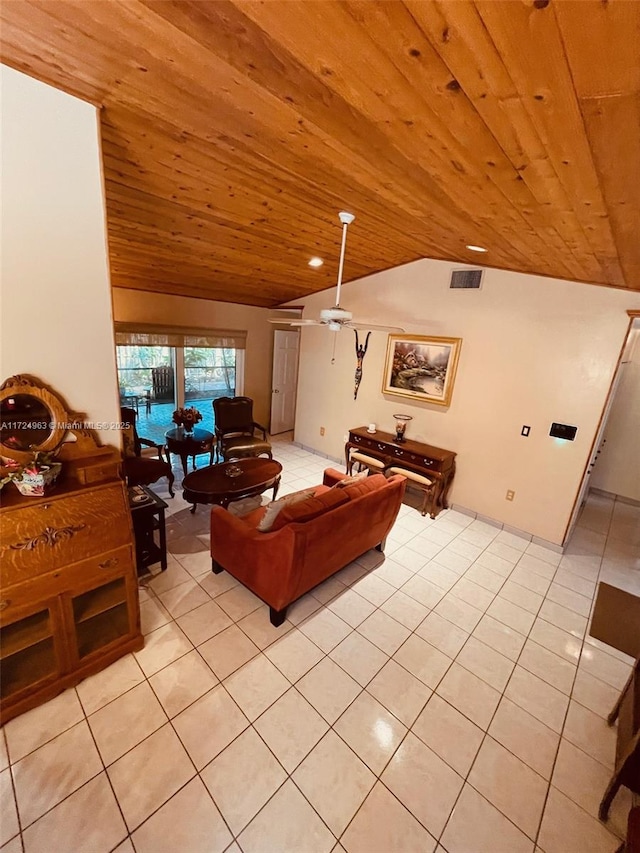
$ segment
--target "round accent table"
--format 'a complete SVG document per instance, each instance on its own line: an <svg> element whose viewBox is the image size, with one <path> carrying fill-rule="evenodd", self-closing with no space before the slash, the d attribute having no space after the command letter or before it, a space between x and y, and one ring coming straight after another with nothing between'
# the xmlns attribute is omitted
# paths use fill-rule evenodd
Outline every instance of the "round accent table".
<svg viewBox="0 0 640 853"><path fill-rule="evenodd" d="M183 496L185 501L193 504L191 512L195 512L196 504L216 504L226 508L231 502L261 494L272 487L274 500L280 484L281 464L274 460L258 457L242 459L232 462L213 465L188 474L183 481Z"/></svg>
<svg viewBox="0 0 640 853"><path fill-rule="evenodd" d="M168 456L171 453L180 457L185 477L187 476L187 463L188 457L192 457L193 469L196 470L195 457L209 452L209 464L213 464L213 451L215 440L213 433L201 428L195 428L190 432L186 432L181 426L166 431L165 438Z"/></svg>

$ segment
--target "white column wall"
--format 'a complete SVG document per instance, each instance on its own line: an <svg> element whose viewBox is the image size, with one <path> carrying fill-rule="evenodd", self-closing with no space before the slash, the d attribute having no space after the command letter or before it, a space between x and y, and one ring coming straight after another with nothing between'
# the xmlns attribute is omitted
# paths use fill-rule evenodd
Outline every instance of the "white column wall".
<svg viewBox="0 0 640 853"><path fill-rule="evenodd" d="M105 219L97 108L2 65L1 70L2 108L2 249L0 296L0 372L3 379L17 373L33 374L62 395L69 407L93 422L116 423L119 413ZM109 429L100 429L102 442L119 445L121 436Z"/></svg>

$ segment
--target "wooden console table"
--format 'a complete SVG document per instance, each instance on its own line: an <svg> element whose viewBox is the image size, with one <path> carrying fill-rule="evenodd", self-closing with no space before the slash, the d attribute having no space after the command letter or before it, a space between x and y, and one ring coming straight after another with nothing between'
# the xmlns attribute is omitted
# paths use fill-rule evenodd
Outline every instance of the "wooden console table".
<svg viewBox="0 0 640 853"><path fill-rule="evenodd" d="M407 439L401 443L395 442L395 435L378 430L370 434L365 426L349 430L349 438L345 446L345 458L348 471L350 448L356 448L364 451L369 455L380 460L384 465L384 469L394 466L398 466L435 480L436 484L430 515L434 519L442 509L447 507L447 497L455 472L455 453L450 451Z"/></svg>

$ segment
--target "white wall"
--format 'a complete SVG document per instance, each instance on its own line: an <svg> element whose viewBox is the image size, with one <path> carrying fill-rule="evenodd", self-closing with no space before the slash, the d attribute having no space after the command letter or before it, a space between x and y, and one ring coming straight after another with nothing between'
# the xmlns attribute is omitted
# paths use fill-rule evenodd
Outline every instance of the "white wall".
<svg viewBox="0 0 640 853"><path fill-rule="evenodd" d="M631 334L629 352L621 366L622 373L603 436L606 440L590 481L590 486L640 502L640 328L635 328Z"/></svg>
<svg viewBox="0 0 640 853"><path fill-rule="evenodd" d="M268 322L269 313L267 309L228 303L144 292L120 288L113 288L114 313L116 321L150 323L239 330L247 330L247 349L245 355L244 394L254 399L254 416L257 421L267 426L269 422L271 399L272 327Z"/></svg>
<svg viewBox="0 0 640 853"><path fill-rule="evenodd" d="M381 393L387 334L372 333L357 401L353 400L355 362L354 333L345 329L335 335L326 328L312 327L303 329L295 439L301 443L334 457L342 456L347 429L376 421L380 428L393 433L393 412L412 414L406 436L457 452L457 472L450 497L454 503L560 545L576 496L628 324L626 309L640 307L640 294L486 268L482 290L449 290L450 271L462 265L438 261L422 260L346 284L341 302L359 318L403 327L410 333L463 338L459 367L449 409ZM312 318L333 302L334 290L306 297L304 318ZM561 442L547 436L553 420L579 427L575 442ZM530 438L519 435L523 424L531 427ZM514 502L504 500L508 488L516 491ZM335 365L330 363L335 342Z"/></svg>
<svg viewBox="0 0 640 853"><path fill-rule="evenodd" d="M2 65L0 81L2 92L2 249L0 296L0 372L3 378L20 372L35 375L62 395L69 407L94 422L115 422L118 417L118 389L115 363L97 111L94 107ZM107 430L100 430L101 441L118 445L120 437Z"/></svg>

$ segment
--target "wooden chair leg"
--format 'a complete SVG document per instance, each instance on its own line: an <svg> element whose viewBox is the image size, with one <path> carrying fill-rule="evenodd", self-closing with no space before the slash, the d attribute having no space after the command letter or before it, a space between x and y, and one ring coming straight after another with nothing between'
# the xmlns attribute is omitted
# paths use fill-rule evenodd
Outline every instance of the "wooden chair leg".
<svg viewBox="0 0 640 853"><path fill-rule="evenodd" d="M634 671L632 671L614 706L607 718L607 722L609 726L614 725L619 715L620 709L625 695L630 688L632 682L634 677Z"/></svg>
<svg viewBox="0 0 640 853"><path fill-rule="evenodd" d="M609 812L612 803L620 787L621 783L619 779L619 774L614 774L614 775L609 784L601 801L598 814L600 821L607 821Z"/></svg>

